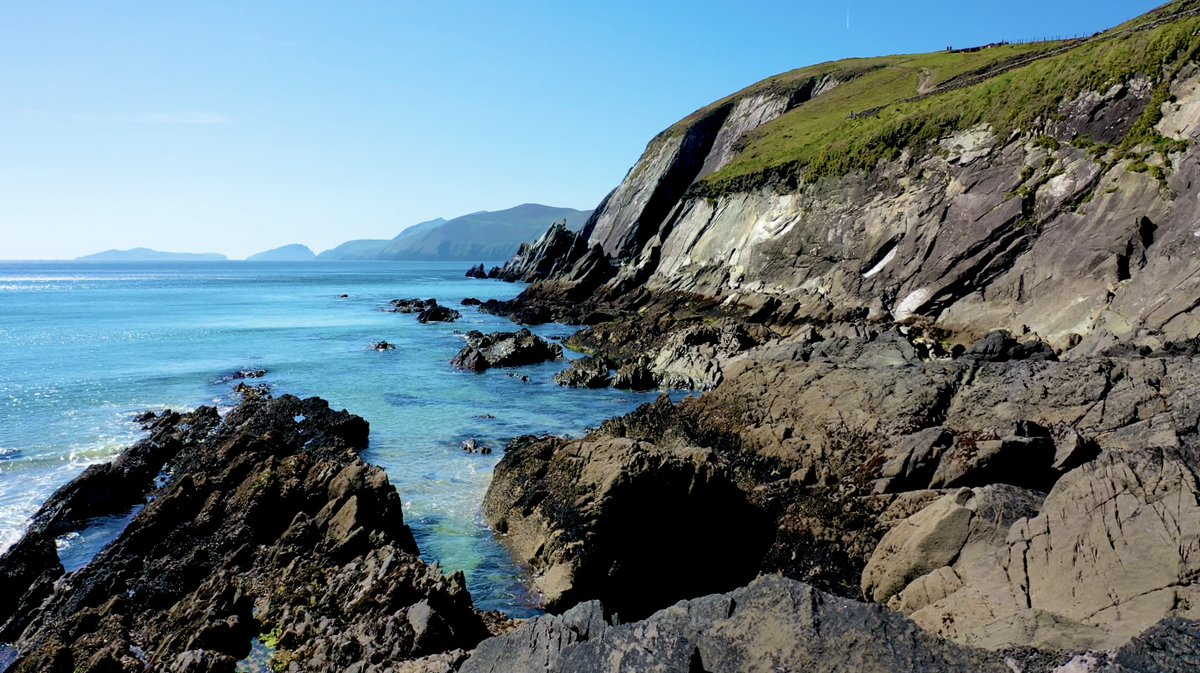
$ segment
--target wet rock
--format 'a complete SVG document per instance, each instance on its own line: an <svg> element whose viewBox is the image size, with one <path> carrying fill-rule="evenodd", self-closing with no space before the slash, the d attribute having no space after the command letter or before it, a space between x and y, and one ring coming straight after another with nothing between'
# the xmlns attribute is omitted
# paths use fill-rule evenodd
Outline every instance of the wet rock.
<svg viewBox="0 0 1200 673"><path fill-rule="evenodd" d="M421 299L413 298L411 299L397 299L389 302L389 308L382 309L386 312L399 313L419 313L437 305L437 300L432 298L428 299Z"/></svg>
<svg viewBox="0 0 1200 673"><path fill-rule="evenodd" d="M431 322L452 322L460 318L461 314L456 310L434 303L418 313L418 322L423 324Z"/></svg>
<svg viewBox="0 0 1200 673"><path fill-rule="evenodd" d="M465 277L477 279L487 279L488 277L483 264L481 263L473 267L469 268L465 274Z"/></svg>
<svg viewBox="0 0 1200 673"><path fill-rule="evenodd" d="M548 611L558 612L582 600L603 597L608 608L626 617L643 615L681 598L731 588L753 577L770 538L767 524L725 472L716 455L705 449L657 447L628 439L570 441L527 437L511 442L496 469L484 502L484 515L521 562L529 564Z"/></svg>
<svg viewBox="0 0 1200 673"><path fill-rule="evenodd" d="M461 448L468 453L477 453L485 455L491 454L494 450L492 448L480 442L473 438L461 442Z"/></svg>
<svg viewBox="0 0 1200 673"><path fill-rule="evenodd" d="M0 605L0 625L21 654L12 671L114 671L167 670L228 671L249 652L251 637L264 632L279 633L277 663L305 662L305 670L342 671L367 660L383 667L436 652L470 648L487 633L473 609L461 573L447 577L423 564L402 515L400 499L381 469L365 464L356 454L367 444L367 424L360 418L330 409L323 400L284 397L245 401L222 419L211 409L160 420L152 435L107 464L66 485L40 510L22 541L0 559L0 572L31 585L18 605ZM53 552L51 533L77 527L81 506L113 507L134 500L146 503L124 532L88 565L44 591L11 571L30 567L57 580L63 573L22 550L40 549L47 562ZM174 477L147 502L152 475L168 469ZM407 616L428 610L419 630Z"/></svg>
<svg viewBox="0 0 1200 673"><path fill-rule="evenodd" d="M395 345L389 342L385 341L374 342L371 347L373 350L382 351L393 350L395 349Z"/></svg>
<svg viewBox="0 0 1200 673"><path fill-rule="evenodd" d="M472 297L467 297L462 300L461 305L466 306L477 306L483 304L479 299Z"/></svg>
<svg viewBox="0 0 1200 673"><path fill-rule="evenodd" d="M478 331L473 330L463 335L467 345L450 361L452 365L458 368L479 372L498 367L513 367L539 363L562 358L562 347L547 341L533 334L527 328L516 332L496 332L486 335Z"/></svg>
<svg viewBox="0 0 1200 673"><path fill-rule="evenodd" d="M270 384L247 384L241 381L234 389L234 393L244 399L267 399L271 397L273 388Z"/></svg>
<svg viewBox="0 0 1200 673"><path fill-rule="evenodd" d="M603 357L586 357L572 361L568 369L555 375L554 379L559 385L571 387L596 388L605 388L610 384L612 363Z"/></svg>
<svg viewBox="0 0 1200 673"><path fill-rule="evenodd" d="M246 379L254 379L261 378L267 374L266 369L249 369L247 370L239 370L222 376L217 379L216 383L231 383Z"/></svg>

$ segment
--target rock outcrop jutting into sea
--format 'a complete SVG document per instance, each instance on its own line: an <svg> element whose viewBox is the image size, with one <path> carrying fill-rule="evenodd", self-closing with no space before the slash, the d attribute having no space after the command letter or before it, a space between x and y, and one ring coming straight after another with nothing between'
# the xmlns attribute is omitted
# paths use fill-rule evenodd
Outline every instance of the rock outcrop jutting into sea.
<svg viewBox="0 0 1200 673"><path fill-rule="evenodd" d="M780 573L841 596L886 604L935 636L994 651L1033 645L1047 652L1114 651L1163 620L1195 638L1200 610L1200 435L1200 280L1196 243L1200 122L1200 2L1175 2L1114 30L1083 40L823 64L775 77L697 112L657 137L576 238L554 230L513 258L501 277L538 281L514 301L482 306L525 323L556 320L589 325L567 341L628 381L710 391L675 405L665 400L606 424L582 440L528 439L509 447L484 507L556 611L592 597L636 615L714 590L711 581L743 575L745 561L721 560L730 535L747 536L765 519L764 539L741 540L756 573ZM646 563L625 542L669 533L649 515L629 521L622 510L699 512L718 503L697 484L734 483L750 511L733 523L712 517L704 551L666 544L696 561L695 568L673 562L658 596L621 574ZM669 489L683 455L706 466L679 496ZM637 484L663 484L661 499L645 499ZM1196 662L1198 643L1181 647Z"/></svg>

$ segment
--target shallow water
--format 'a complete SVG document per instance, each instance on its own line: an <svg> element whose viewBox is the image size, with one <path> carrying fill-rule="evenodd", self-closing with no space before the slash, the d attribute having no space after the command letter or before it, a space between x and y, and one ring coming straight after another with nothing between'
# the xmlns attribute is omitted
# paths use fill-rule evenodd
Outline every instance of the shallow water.
<svg viewBox="0 0 1200 673"><path fill-rule="evenodd" d="M515 329L509 321L458 305L464 297L509 299L521 290L520 285L465 279L462 263L258 263L236 262L153 264L26 263L0 263L0 550L12 544L44 498L91 463L104 462L142 434L131 418L145 409L187 409L202 404L233 405L232 384L220 379L238 370L263 369L276 392L321 397L370 421L372 437L364 458L385 468L403 498L406 517L427 560L437 560L445 572L463 569L477 606L524 617L538 610L524 588L523 575L479 518L479 506L500 451L491 455L465 454L458 444L471 437L499 449L508 438L527 433L576 433L652 399L654 394L562 389L550 377L565 366L561 362L521 368L527 383L501 369L478 374L455 371L447 363L463 343L456 331ZM59 542L60 554L69 567L80 567L125 524L119 516ZM464 313L456 323L420 325L413 315L381 312L391 298L432 297ZM551 324L533 330L546 337L570 335L574 328ZM396 350L377 352L369 346L380 339L396 344Z"/></svg>

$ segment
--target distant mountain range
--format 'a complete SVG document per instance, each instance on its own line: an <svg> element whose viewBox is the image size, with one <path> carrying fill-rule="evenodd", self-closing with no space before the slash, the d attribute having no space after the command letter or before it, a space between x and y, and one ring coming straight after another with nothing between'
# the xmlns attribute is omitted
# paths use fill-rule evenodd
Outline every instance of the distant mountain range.
<svg viewBox="0 0 1200 673"><path fill-rule="evenodd" d="M402 260L443 261L497 261L510 258L522 243L538 239L556 220L566 220L568 229L578 231L593 212L534 204L524 204L501 211L481 211L450 219L439 218L407 227L392 239L368 239L352 240L315 255L308 247L296 242L249 256L246 261L379 261ZM129 250L111 250L77 258L78 261L222 261L228 258L218 253L180 253L162 252L144 248Z"/></svg>
<svg viewBox="0 0 1200 673"><path fill-rule="evenodd" d="M408 227L391 240L353 240L320 254L316 257L320 261L411 260L479 261L507 259L513 255L521 243L536 240L555 220L566 219L568 229L579 231L592 212L534 204L524 204L516 207L500 211L480 211L448 220L440 218Z"/></svg>
<svg viewBox="0 0 1200 673"><path fill-rule="evenodd" d="M229 259L224 255L217 253L185 253L165 252L144 248L134 248L127 250L110 250L85 256L77 257L75 261L102 262L131 262L154 261L223 261Z"/></svg>
<svg viewBox="0 0 1200 673"><path fill-rule="evenodd" d="M246 258L246 261L287 261L291 262L300 261L311 261L316 259L316 255L307 246L300 244L291 244L252 255Z"/></svg>

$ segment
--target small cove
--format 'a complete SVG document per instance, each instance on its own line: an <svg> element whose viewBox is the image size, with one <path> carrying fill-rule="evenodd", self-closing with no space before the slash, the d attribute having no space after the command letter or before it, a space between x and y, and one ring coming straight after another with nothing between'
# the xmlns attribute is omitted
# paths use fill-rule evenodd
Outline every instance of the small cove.
<svg viewBox="0 0 1200 673"><path fill-rule="evenodd" d="M517 377L502 369L479 374L455 371L447 362L461 346L460 332L515 329L510 321L458 305L466 297L506 299L520 291L520 285L465 279L466 263L221 263L147 264L0 263L0 519L0 549L17 540L29 516L57 488L91 464L107 460L141 435L134 415L147 409L188 409L205 403L227 408L235 402L231 372L262 369L266 375L246 383L269 383L277 393L320 396L369 420L372 440L363 457L385 468L404 500L405 516L427 561L437 561L445 572L464 570L477 607L525 617L538 612L525 590L523 573L479 518L479 505L504 442L521 434L574 434L653 399L657 394L563 389L551 380L564 362L521 368ZM381 312L389 300L410 297L434 298L461 311L463 318L452 324L418 324L413 315ZM122 525L118 517L60 541L60 555L75 568L87 561ZM470 438L497 449L491 456L463 452L459 444ZM576 328L547 324L533 330L546 338L564 338ZM395 350L375 351L369 347L381 339L397 345Z"/></svg>

